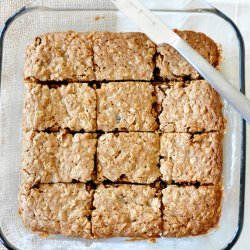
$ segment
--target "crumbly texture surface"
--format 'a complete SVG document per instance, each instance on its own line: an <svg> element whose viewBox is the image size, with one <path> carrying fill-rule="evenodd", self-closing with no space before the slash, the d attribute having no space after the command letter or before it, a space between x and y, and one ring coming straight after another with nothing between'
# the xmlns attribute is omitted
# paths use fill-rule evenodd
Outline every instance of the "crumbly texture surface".
<svg viewBox="0 0 250 250"><path fill-rule="evenodd" d="M172 184L162 191L163 215L163 236L168 237L176 237L193 236L207 233L211 229L217 226L221 211L220 203L221 199L221 190L219 186L201 186L197 188L193 186L179 187Z"/></svg>
<svg viewBox="0 0 250 250"><path fill-rule="evenodd" d="M105 80L109 81L116 80L151 80L153 77L153 71L155 66L153 60L154 55L156 52L156 46L145 34L137 32L118 33L106 32L95 33L94 40L94 44L93 48L94 54L94 59L96 79L97 81Z"/></svg>
<svg viewBox="0 0 250 250"><path fill-rule="evenodd" d="M186 133L164 133L161 137L161 154L160 169L163 180L169 183L173 181L178 183L187 182L192 183L199 182L202 184L215 184L220 182L222 172L223 150L222 146L223 134L219 132L214 132L212 133L205 133L193 135Z"/></svg>
<svg viewBox="0 0 250 250"><path fill-rule="evenodd" d="M149 186L137 185L131 185L109 186L107 187L100 185L95 192L93 204L95 208L92 213L92 231L94 236L100 238L125 236L126 237L156 237L160 235L162 225L161 214L161 203L156 189Z"/></svg>
<svg viewBox="0 0 250 250"><path fill-rule="evenodd" d="M196 79L200 77L199 73L172 47L168 44L164 44L157 47L156 66L159 71L159 76L164 80L180 80L184 77L189 77L192 79ZM182 31L174 30L177 34L199 53L214 67L219 68L220 60L221 55L219 46L210 38L203 33L191 31Z"/></svg>
<svg viewBox="0 0 250 250"><path fill-rule="evenodd" d="M161 84L156 87L157 98L160 111L159 119L160 125L160 130L164 132L190 132L188 133L204 132L219 131L224 129L224 120L222 112L222 106L219 94L204 80L195 80L190 82L178 82L170 83L171 87L167 84Z"/></svg>
<svg viewBox="0 0 250 250"><path fill-rule="evenodd" d="M143 133L130 132L132 133L110 133L102 135L98 138L97 157L97 175L99 182L107 179L114 182L120 182L143 183L147 184L152 183L160 177L160 171L158 166L160 149L160 139L158 134L142 132Z"/></svg>
<svg viewBox="0 0 250 250"><path fill-rule="evenodd" d="M154 87L150 83L142 82L111 82L107 84L102 84L100 89L97 89L97 126L98 130L109 131L155 131L158 127L156 120L157 113L154 108L154 103L156 102L156 98L154 95Z"/></svg>
<svg viewBox="0 0 250 250"><path fill-rule="evenodd" d="M96 151L96 135L87 133L81 134L68 134L63 131L58 133L35 132L31 131L23 134L22 161L23 182L33 184L37 183L47 183L70 182L75 181L86 182L92 180L94 168L94 159Z"/></svg>
<svg viewBox="0 0 250 250"><path fill-rule="evenodd" d="M33 83L25 83L25 91L23 117L23 129L26 131L30 130L41 131L47 129L57 130L67 128L73 131L78 131L83 130L87 132L92 132L96 131L96 95L95 90L90 87L85 83L71 83L54 87L52 86Z"/></svg>
<svg viewBox="0 0 250 250"><path fill-rule="evenodd" d="M61 234L71 237L92 238L131 237L145 238L168 237L183 237L205 234L217 226L221 211L221 200L222 192L221 183L223 152L222 144L225 121L222 112L222 105L219 94L210 86L174 48L166 44L158 46L151 41L145 34L137 32L97 32L81 33L71 32L49 33L35 38L26 51L24 72L25 90L23 114L22 169L22 184L19 194L19 212L26 227L39 232ZM219 69L221 57L221 50L215 42L204 34L199 32L174 30L207 60L214 68Z"/></svg>
<svg viewBox="0 0 250 250"><path fill-rule="evenodd" d="M41 184L39 187L30 189L22 188L19 197L19 209L24 225L34 231L39 231L47 233L53 233L55 234L60 233L66 236L87 238L91 238L91 226L89 218L91 214L91 204L93 197L93 191L87 191L85 184L73 183L75 184Z"/></svg>
<svg viewBox="0 0 250 250"><path fill-rule="evenodd" d="M32 43L28 47L26 51L26 55L24 71L24 79L33 79L43 81L47 81L51 80L56 81L61 81L66 80L71 82L76 81L88 81L95 80L92 44L92 33L63 32L61 33L50 33L36 37Z"/></svg>

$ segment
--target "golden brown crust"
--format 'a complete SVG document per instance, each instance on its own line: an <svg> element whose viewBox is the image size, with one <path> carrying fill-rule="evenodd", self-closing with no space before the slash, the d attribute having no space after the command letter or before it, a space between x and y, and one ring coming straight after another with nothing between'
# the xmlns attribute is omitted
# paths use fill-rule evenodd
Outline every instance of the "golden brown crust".
<svg viewBox="0 0 250 250"><path fill-rule="evenodd" d="M66 236L87 238L91 238L91 226L89 218L91 214L91 207L93 191L87 191L85 185L76 183L74 184L63 184L42 184L37 188L26 189L26 187L22 186L19 196L19 209L24 225L34 231L38 231L48 233L60 233Z"/></svg>
<svg viewBox="0 0 250 250"><path fill-rule="evenodd" d="M27 47L26 54L24 76L25 79L33 79L41 81L80 81L107 80L105 81L128 80L146 80L148 81L153 79L153 72L155 67L153 59L156 53L156 46L145 34L138 32L126 32L122 33L110 32L97 32L93 33L71 32L55 32L45 34L35 38L33 42ZM184 60L174 48L168 45L162 45L157 47L156 66L160 71L159 76L164 80L181 80L185 75L195 80L200 76L185 59ZM220 61L220 48L214 41L201 32L173 30L185 40L205 58L209 63L218 69Z"/></svg>
<svg viewBox="0 0 250 250"><path fill-rule="evenodd" d="M153 57L156 51L155 45L145 34L137 32L116 33L110 32L100 32L95 34L93 38L94 40L93 52L94 50L94 59L96 79L100 81L103 80L111 81L122 80L151 80L153 77L153 72L154 68Z"/></svg>
<svg viewBox="0 0 250 250"><path fill-rule="evenodd" d="M107 84L102 84L100 89L97 89L97 129L105 131L112 131L116 130L120 131L124 131L124 130L132 132L133 131L155 131L158 126L156 120L156 112L154 109L153 105L156 101L154 94L154 87L150 83L142 82L111 82Z"/></svg>
<svg viewBox="0 0 250 250"><path fill-rule="evenodd" d="M204 80L196 80L189 82L185 82L185 87L183 82L179 82L169 83L174 86L169 87L169 85L164 83L156 87L157 97L157 101L161 110L159 117L160 126L160 130L164 132L191 132L189 133L203 132L220 131L224 129L224 120L222 112L222 105L219 94Z"/></svg>
<svg viewBox="0 0 250 250"><path fill-rule="evenodd" d="M215 227L218 223L220 217L221 209L221 196L222 192L220 186L200 186L198 189L193 186L180 187L172 185L163 190L162 189L163 217L163 237L176 237L193 236L207 233L207 232Z"/></svg>
<svg viewBox="0 0 250 250"><path fill-rule="evenodd" d="M61 81L66 80L71 82L76 81L88 81L95 80L93 61L92 40L92 33L63 32L59 33L55 32L56 33L48 33L35 38L32 44L27 47L24 71L24 79L33 79L43 81L50 81L48 80Z"/></svg>
<svg viewBox="0 0 250 250"><path fill-rule="evenodd" d="M65 130L59 133L31 132L23 133L22 161L23 181L32 185L36 183L48 183L67 182L71 182L74 180L82 182L86 182L92 180L94 167L94 158L96 151L96 135L87 133L74 135L65 133Z"/></svg>
<svg viewBox="0 0 250 250"><path fill-rule="evenodd" d="M102 135L98 138L97 157L97 177L100 182L107 179L113 182L120 182L143 183L148 184L153 182L160 177L160 171L158 166L160 149L160 140L158 134L150 133L141 133L131 132L129 133L118 133L114 134L110 133Z"/></svg>
<svg viewBox="0 0 250 250"><path fill-rule="evenodd" d="M23 182L19 196L19 210L25 226L33 230L48 233L60 233L66 236L87 238L136 237L146 238L163 236L168 237L182 237L204 234L217 225L221 211L221 201L222 143L224 124L221 101L217 92L204 80L197 80L201 76L169 45L156 46L144 33L121 33L107 32L85 33L67 32L65 33L50 33L37 37L27 49L24 74L25 84L25 95L23 117L23 149L22 156ZM218 70L221 55L218 45L212 40L202 33L174 30ZM162 182L157 181L160 177L168 184L178 183L182 186L170 185L159 194ZM152 83L155 74L164 80L177 80L176 82ZM93 191L87 183L91 180L92 185L100 185ZM96 133L106 132L96 139ZM82 83L78 82L97 81L102 82ZM196 79L192 81L184 81L184 79ZM112 185L103 185L111 181Z"/></svg>
<svg viewBox="0 0 250 250"><path fill-rule="evenodd" d="M158 54L156 58L156 66L159 70L159 76L164 80L180 80L184 77L189 77L192 79L196 79L200 77L199 73L172 47L167 44L163 44L165 45L158 46L157 49ZM221 55L220 54L220 49L218 45L210 38L203 33L199 32L189 31L184 31L174 30L176 33L198 52L213 66L217 68L219 67L220 59Z"/></svg>
<svg viewBox="0 0 250 250"><path fill-rule="evenodd" d="M92 132L96 131L96 95L95 90L90 87L85 83L70 83L66 85L61 85L56 88L51 88L47 85L32 83L25 83L25 91L23 117L23 130L26 131L32 130L41 131L47 129L53 129L58 130L61 128L68 128L73 131L85 130L87 132Z"/></svg>
<svg viewBox="0 0 250 250"><path fill-rule="evenodd" d="M187 182L192 183L199 182L202 184L215 184L221 181L223 154L222 139L223 141L223 133L219 132L215 132L211 133L198 134L193 136L187 133L165 133L161 135L161 155L163 158L160 162L160 168L163 180L170 183L173 181L178 183Z"/></svg>
<svg viewBox="0 0 250 250"><path fill-rule="evenodd" d="M161 226L162 222L161 217L161 203L156 189L149 186L139 185L131 185L109 186L107 187L100 185L95 192L93 204L95 208L92 213L92 231L94 236L98 238L117 237L158 237L161 231Z"/></svg>

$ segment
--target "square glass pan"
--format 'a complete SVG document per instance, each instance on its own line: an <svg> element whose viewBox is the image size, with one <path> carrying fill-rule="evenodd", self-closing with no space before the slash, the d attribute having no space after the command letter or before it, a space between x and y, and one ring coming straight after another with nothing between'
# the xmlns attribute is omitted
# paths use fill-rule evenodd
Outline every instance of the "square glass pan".
<svg viewBox="0 0 250 250"><path fill-rule="evenodd" d="M114 8L110 1L99 1L42 0L20 10L7 21L1 32L0 46L1 91L1 117L0 138L1 142L0 177L0 231L1 241L10 249L129 249L201 249L218 249L231 248L239 237L243 223L244 195L245 167L245 123L224 100L224 113L228 122L224 142L224 168L223 172L224 186L224 195L222 203L222 215L218 227L206 235L202 236L181 238L177 239L171 238L163 238L157 239L156 243L150 243L146 241L130 241L125 238L118 238L95 240L73 239L52 235L45 239L40 238L38 234L31 232L24 227L18 214L17 194L20 183L20 173L21 125L23 94L22 76L25 48L35 36L48 32L75 30L80 31L140 31L137 27L127 18ZM204 32L222 46L224 59L222 65L222 73L244 93L244 46L242 38L237 28L227 17L211 6L201 1L173 0L164 1L160 0L144 1L154 12L158 16L172 28L187 29Z"/></svg>

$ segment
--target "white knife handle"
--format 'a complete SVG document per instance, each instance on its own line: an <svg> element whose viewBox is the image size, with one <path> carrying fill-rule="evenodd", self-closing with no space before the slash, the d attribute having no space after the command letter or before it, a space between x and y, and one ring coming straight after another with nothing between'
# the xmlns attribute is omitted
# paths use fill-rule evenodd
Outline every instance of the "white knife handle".
<svg viewBox="0 0 250 250"><path fill-rule="evenodd" d="M245 95L244 95L229 82L211 65L196 51L193 49L189 49L192 47L182 39L178 39L171 45L191 64L203 77L205 79L210 83L217 92L221 94L221 96L225 98L242 117L250 124L250 100L247 99Z"/></svg>

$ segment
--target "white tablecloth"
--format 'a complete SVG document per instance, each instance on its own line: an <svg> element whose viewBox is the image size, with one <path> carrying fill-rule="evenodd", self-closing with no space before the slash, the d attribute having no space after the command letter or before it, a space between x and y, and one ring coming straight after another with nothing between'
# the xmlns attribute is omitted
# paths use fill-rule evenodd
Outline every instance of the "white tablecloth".
<svg viewBox="0 0 250 250"><path fill-rule="evenodd" d="M240 30L243 36L245 42L246 52L246 94L250 99L250 27L249 23L250 17L249 18L250 10L250 0L207 0L212 4L218 8L230 17L236 24ZM246 181L245 214L244 225L242 233L238 241L233 249L238 250L245 250L250 249L250 244L249 240L250 232L250 125L247 125L247 149L246 153L247 157L246 172Z"/></svg>
<svg viewBox="0 0 250 250"><path fill-rule="evenodd" d="M250 0L206 0L215 6L232 18L239 28L242 33L245 42L246 50L246 93L249 99L250 97L250 27L249 23L250 17ZM247 149L246 184L246 191L245 214L245 218L243 231L240 238L233 249L240 250L245 250L250 249L249 237L250 233L250 127L248 124L247 129ZM32 0L0 0L0 24L1 26L8 16L16 10L22 7ZM5 249L3 246L0 246L0 250Z"/></svg>

